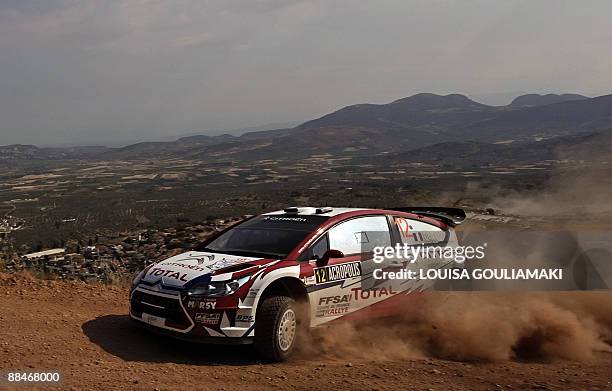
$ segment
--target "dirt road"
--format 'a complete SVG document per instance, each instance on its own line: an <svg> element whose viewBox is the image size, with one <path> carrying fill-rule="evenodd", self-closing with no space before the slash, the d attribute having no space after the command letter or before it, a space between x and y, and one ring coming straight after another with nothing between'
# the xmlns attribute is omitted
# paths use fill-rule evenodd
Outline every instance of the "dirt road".
<svg viewBox="0 0 612 391"><path fill-rule="evenodd" d="M132 325L127 315L127 294L125 288L69 282L44 281L18 276L0 275L0 369L28 371L59 370L65 378L58 388L81 390L141 389L146 390L190 389L205 390L253 390L278 389L317 390L332 389L343 390L382 389L451 390L532 389L612 389L612 353L598 353L589 360L547 362L510 360L488 363L450 361L426 357L404 358L388 358L383 350L373 348L369 357L331 357L310 352L288 363L280 364L263 364L249 347L192 346L145 333ZM21 385L14 389L28 389L32 387ZM5 383L0 388L9 388Z"/></svg>

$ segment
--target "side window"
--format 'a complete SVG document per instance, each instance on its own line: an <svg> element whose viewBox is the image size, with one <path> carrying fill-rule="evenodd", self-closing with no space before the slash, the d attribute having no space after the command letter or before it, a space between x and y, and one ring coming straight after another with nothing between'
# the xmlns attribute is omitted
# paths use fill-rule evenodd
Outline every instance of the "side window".
<svg viewBox="0 0 612 391"><path fill-rule="evenodd" d="M382 216L372 216L360 217L341 223L330 229L328 233L329 241L329 248L342 251L346 255L364 253L373 251L373 248L377 246L391 246L391 241L387 218Z"/></svg>
<svg viewBox="0 0 612 391"><path fill-rule="evenodd" d="M303 262L301 261L309 261L316 258L322 258L325 253L329 248L327 234L326 234L320 238L305 251L302 254L297 261Z"/></svg>
<svg viewBox="0 0 612 391"><path fill-rule="evenodd" d="M393 219L394 224L399 232L402 243L411 245L434 244L444 242L447 238L447 232L433 225L427 223L398 216L394 216Z"/></svg>
<svg viewBox="0 0 612 391"><path fill-rule="evenodd" d="M327 235L324 235L323 237L319 239L316 243L312 245L310 250L311 254L311 259L318 258L322 258L329 248Z"/></svg>

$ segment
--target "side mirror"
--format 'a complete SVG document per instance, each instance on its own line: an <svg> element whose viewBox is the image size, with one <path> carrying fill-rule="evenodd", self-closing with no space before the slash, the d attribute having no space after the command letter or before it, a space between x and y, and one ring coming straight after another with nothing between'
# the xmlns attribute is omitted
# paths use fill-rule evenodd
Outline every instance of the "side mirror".
<svg viewBox="0 0 612 391"><path fill-rule="evenodd" d="M330 249L328 249L321 258L316 260L316 266L319 267L323 267L327 265L330 259L341 258L345 257L344 256L343 252L338 250Z"/></svg>

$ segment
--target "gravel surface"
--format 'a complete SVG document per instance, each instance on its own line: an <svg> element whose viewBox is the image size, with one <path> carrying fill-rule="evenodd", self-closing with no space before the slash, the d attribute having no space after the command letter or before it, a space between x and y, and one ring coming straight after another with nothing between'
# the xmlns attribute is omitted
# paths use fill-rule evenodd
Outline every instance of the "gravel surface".
<svg viewBox="0 0 612 391"><path fill-rule="evenodd" d="M383 389L406 390L521 390L612 389L612 354L599 352L590 360L541 362L536 361L462 362L426 357L403 359L390 359L374 353L369 357L331 357L310 352L287 363L269 364L262 362L250 348L245 346L227 347L186 344L163 338L144 332L132 325L127 315L127 288L63 281L44 281L25 276L0 274L0 368L4 372L11 370L29 371L58 370L65 376L58 389L89 390L138 389L147 390L248 390L280 389L313 390L374 390ZM20 385L14 389L31 389L29 385ZM53 389L47 385L39 389Z"/></svg>

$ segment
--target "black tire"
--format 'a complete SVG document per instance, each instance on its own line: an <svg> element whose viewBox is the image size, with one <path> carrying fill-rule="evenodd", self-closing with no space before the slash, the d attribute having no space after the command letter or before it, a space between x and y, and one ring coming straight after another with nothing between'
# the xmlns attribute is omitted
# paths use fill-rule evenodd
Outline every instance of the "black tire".
<svg viewBox="0 0 612 391"><path fill-rule="evenodd" d="M256 315L255 332L255 346L259 353L265 358L277 362L286 361L291 355L295 349L298 338L297 334L301 328L300 318L297 304L292 298L285 296L271 296L264 299L259 308ZM286 339L281 340L281 336L279 330L282 322L291 324L291 312L293 313L294 321L294 328L293 337L289 346ZM289 327L284 328L286 331Z"/></svg>

